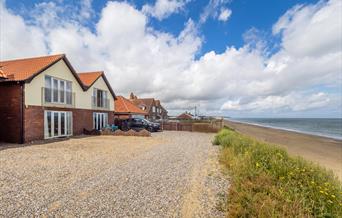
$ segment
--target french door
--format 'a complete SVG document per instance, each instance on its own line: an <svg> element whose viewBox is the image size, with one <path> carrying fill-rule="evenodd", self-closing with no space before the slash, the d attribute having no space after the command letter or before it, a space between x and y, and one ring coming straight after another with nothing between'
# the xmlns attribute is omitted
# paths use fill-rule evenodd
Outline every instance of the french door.
<svg viewBox="0 0 342 218"><path fill-rule="evenodd" d="M93 115L93 128L99 130L100 130L107 126L108 122L108 113L102 113L94 112Z"/></svg>
<svg viewBox="0 0 342 218"><path fill-rule="evenodd" d="M44 135L46 139L48 138L52 138L72 135L72 112L62 111L44 111Z"/></svg>

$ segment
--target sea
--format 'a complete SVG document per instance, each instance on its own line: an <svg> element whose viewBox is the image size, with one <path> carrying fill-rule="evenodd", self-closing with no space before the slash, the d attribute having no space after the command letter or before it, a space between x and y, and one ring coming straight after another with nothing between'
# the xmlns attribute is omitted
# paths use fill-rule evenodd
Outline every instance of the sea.
<svg viewBox="0 0 342 218"><path fill-rule="evenodd" d="M342 118L228 118L227 120L237 121L238 122L252 124L267 127L303 133L314 135L321 136L342 140Z"/></svg>

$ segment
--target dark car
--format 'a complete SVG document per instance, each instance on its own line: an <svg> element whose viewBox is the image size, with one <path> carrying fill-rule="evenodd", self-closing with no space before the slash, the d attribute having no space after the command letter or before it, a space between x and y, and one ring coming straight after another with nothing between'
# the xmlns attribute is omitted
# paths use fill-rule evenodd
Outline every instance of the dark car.
<svg viewBox="0 0 342 218"><path fill-rule="evenodd" d="M160 124L149 121L145 119L139 118L131 118L133 119L124 120L122 123L122 129L124 130L133 129L139 131L142 129L145 129L151 132L156 132L160 130Z"/></svg>

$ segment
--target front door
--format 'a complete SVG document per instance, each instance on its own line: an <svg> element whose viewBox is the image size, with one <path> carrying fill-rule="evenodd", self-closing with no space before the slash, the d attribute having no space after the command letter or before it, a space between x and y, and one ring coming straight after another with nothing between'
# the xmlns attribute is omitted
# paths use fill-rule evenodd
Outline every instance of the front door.
<svg viewBox="0 0 342 218"><path fill-rule="evenodd" d="M49 138L68 136L72 135L72 112L60 111L45 111L44 114L44 135L46 139Z"/></svg>

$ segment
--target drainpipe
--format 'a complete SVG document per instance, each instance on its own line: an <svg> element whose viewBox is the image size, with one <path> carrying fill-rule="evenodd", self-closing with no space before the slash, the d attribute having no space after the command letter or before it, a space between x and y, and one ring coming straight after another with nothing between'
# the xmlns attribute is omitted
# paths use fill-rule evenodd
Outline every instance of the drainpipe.
<svg viewBox="0 0 342 218"><path fill-rule="evenodd" d="M23 144L25 140L24 139L24 103L25 105L24 98L24 83L22 82L20 82L20 93L21 91L20 95L21 99L20 108L20 123L21 121L20 130L20 143Z"/></svg>

